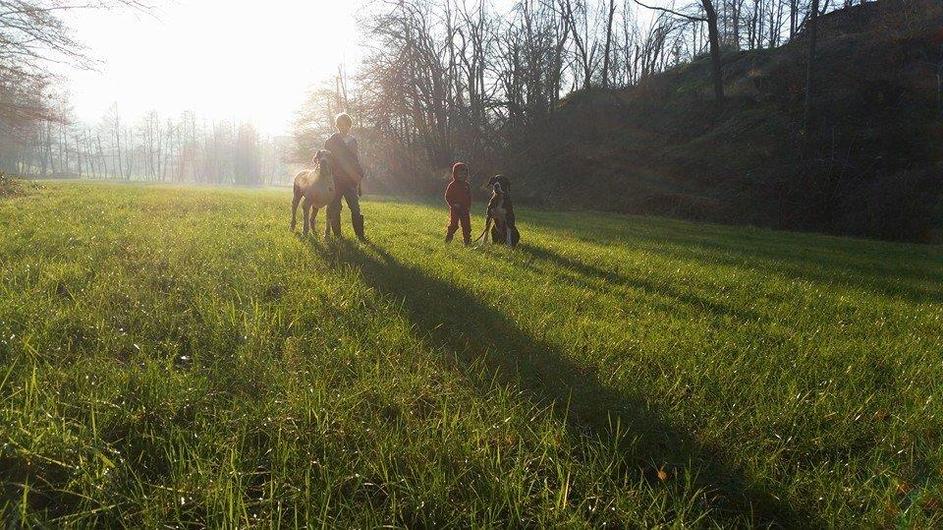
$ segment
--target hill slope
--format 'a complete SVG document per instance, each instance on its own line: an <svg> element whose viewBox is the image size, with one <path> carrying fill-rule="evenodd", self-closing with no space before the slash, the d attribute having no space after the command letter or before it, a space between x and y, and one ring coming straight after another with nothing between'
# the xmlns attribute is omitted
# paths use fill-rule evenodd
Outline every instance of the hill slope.
<svg viewBox="0 0 943 530"><path fill-rule="evenodd" d="M738 524L931 527L943 522L940 475L943 422L939 337L943 335L943 278L941 249L599 214L519 212L525 245L515 252L442 245L443 208L393 202L365 202L371 244L302 241L288 233L288 192L262 192L60 183L0 203L0 520L87 526L409 526L632 526Z"/></svg>
<svg viewBox="0 0 943 530"><path fill-rule="evenodd" d="M807 45L804 35L780 49L724 53L724 71L729 101L720 109L711 100L708 57L647 80L642 86L624 91L597 91L573 94L551 118L520 138L513 173L524 185L517 187L533 199L557 205L674 216L917 241L940 239L939 230L943 225L943 110L937 77L943 65L943 7L934 0L884 1L839 10L822 18L816 76L815 120L808 130L803 123Z"/></svg>

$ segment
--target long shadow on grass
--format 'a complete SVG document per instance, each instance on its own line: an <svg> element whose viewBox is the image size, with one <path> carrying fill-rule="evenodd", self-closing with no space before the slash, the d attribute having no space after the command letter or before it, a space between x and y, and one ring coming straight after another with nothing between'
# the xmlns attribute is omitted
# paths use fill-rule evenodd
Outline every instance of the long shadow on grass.
<svg viewBox="0 0 943 530"><path fill-rule="evenodd" d="M671 424L640 395L619 392L604 384L593 371L579 365L554 346L525 332L499 311L481 302L475 294L461 287L430 276L417 267L401 262L376 245L370 245L372 252L342 241L325 247L314 247L332 267L352 267L360 272L365 283L382 295L398 301L417 328L428 332L428 338L468 363L481 360L504 382L521 383L535 402L544 405L553 404L556 410L565 410L569 429L577 436L587 435L610 441L614 435L611 426L618 422L638 441L626 456L629 463L649 469L663 463L682 465L692 462L699 472L695 486L712 492L711 503L719 522L733 523L743 517L750 517L759 525L817 526L814 516L780 500L724 458L723 448L700 445L691 434Z"/></svg>
<svg viewBox="0 0 943 530"><path fill-rule="evenodd" d="M932 247L915 247L917 252L908 252L905 247L885 242L835 238L788 232L749 231L745 228L705 225L660 219L636 220L629 223L619 222L618 218L587 221L570 217L535 215L530 224L565 234L575 225L594 234L593 241L624 244L673 259L743 268L756 268L789 277L824 285L836 285L892 297L899 297L914 303L943 303L943 276L938 265L940 253Z"/></svg>
<svg viewBox="0 0 943 530"><path fill-rule="evenodd" d="M534 258L552 264L554 268L573 271L578 275L574 277L568 277L572 281L578 282L595 291L596 287L587 285L578 276L590 277L617 286L636 288L656 296L670 298L675 302L710 312L715 315L732 317L744 321L756 321L762 318L758 313L742 308L736 308L687 291L682 290L667 284L660 284L637 277L628 277L612 270L605 270L589 264L566 257L547 248L523 243L519 248L521 252Z"/></svg>
<svg viewBox="0 0 943 530"><path fill-rule="evenodd" d="M657 245L649 247L651 251L673 259L684 260L694 260L707 264L719 264L738 268L753 267L768 270L788 278L794 278L821 285L834 285L877 294L893 298L900 298L913 303L943 303L943 291L940 287L943 274L918 268L894 267L902 255L890 255L880 258L867 254L836 250L833 254L800 246L753 246L746 242L725 241L713 243L704 242L692 243L685 249L672 249Z"/></svg>

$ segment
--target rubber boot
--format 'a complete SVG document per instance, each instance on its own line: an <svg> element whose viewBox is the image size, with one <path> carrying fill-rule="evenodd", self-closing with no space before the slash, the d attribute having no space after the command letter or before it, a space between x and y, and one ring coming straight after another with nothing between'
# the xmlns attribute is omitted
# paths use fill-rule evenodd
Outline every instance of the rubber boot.
<svg viewBox="0 0 943 530"><path fill-rule="evenodd" d="M364 215L359 215L352 218L352 223L353 229L358 239L362 241L366 240L364 228Z"/></svg>

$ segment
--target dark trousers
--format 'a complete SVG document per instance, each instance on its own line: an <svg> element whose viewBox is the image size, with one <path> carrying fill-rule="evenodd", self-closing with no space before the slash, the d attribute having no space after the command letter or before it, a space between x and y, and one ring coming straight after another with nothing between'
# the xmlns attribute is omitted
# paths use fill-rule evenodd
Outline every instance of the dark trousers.
<svg viewBox="0 0 943 530"><path fill-rule="evenodd" d="M336 233L335 235L340 235L340 216L342 208L341 199L343 198L351 211L351 217L352 221L356 226L360 221L361 212L359 201L359 196L357 186L346 188L343 192L336 195L334 199L327 207L327 215L328 219Z"/></svg>
<svg viewBox="0 0 943 530"><path fill-rule="evenodd" d="M450 242L453 238L460 224L462 229L463 241L465 244L469 244L471 235L470 214L468 209L462 208L450 207L450 218L445 241Z"/></svg>

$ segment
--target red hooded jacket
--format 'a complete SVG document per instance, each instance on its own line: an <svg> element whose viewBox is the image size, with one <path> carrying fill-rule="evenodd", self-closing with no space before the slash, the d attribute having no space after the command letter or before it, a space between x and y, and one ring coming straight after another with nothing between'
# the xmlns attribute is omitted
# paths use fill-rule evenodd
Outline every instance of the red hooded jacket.
<svg viewBox="0 0 943 530"><path fill-rule="evenodd" d="M445 195L445 199L449 206L462 208L466 210L470 210L472 199L470 186L466 180L459 180L457 177L458 173L465 168L465 164L461 163L457 163L453 166L452 173L452 179L447 188Z"/></svg>

